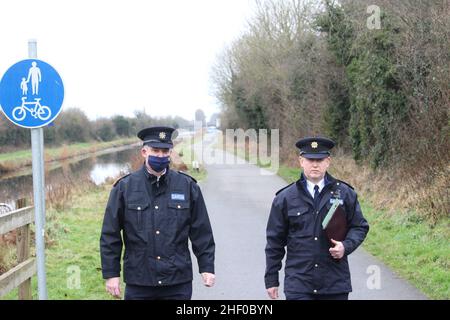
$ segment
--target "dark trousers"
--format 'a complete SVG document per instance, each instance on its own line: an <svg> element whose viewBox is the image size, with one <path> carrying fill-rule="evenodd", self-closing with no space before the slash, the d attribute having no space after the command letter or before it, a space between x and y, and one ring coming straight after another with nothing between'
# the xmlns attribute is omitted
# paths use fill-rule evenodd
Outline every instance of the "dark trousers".
<svg viewBox="0 0 450 320"><path fill-rule="evenodd" d="M133 285L127 284L125 288L125 300L190 300L192 296L192 282L185 283L171 286L143 286Z"/></svg>
<svg viewBox="0 0 450 320"><path fill-rule="evenodd" d="M287 293L286 291L285 296L286 294L286 300L348 300L348 293L336 294L318 294L298 293Z"/></svg>

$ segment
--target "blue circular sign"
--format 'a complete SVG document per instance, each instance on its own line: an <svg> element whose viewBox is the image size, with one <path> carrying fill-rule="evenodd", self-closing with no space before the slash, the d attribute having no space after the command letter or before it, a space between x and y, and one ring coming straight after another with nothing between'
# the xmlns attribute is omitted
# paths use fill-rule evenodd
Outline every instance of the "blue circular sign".
<svg viewBox="0 0 450 320"><path fill-rule="evenodd" d="M62 80L58 73L52 66L45 62L37 59L28 59L19 62L10 67L3 76L0 85L0 106L6 117L16 125L27 128L37 128L45 126L50 123L57 117L61 110L64 96L64 88Z"/></svg>

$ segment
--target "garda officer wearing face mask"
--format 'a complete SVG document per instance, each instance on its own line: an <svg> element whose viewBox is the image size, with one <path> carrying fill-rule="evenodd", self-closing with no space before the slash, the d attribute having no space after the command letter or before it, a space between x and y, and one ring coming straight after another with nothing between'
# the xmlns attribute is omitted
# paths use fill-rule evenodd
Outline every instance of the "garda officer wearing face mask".
<svg viewBox="0 0 450 320"><path fill-rule="evenodd" d="M188 239L190 239L204 284L209 287L215 285L214 266L215 244L207 211L200 188L192 177L169 168L170 156L173 146L172 140L173 128L157 126L141 130L137 135L143 142L141 153L145 161L141 169L123 177L114 183L105 212L100 242L100 246L103 277L106 281L106 290L115 297L121 297L120 285L121 259L122 250L124 245L123 268L123 276L125 284L125 299L178 299L191 300L193 275L191 257L188 247Z"/></svg>

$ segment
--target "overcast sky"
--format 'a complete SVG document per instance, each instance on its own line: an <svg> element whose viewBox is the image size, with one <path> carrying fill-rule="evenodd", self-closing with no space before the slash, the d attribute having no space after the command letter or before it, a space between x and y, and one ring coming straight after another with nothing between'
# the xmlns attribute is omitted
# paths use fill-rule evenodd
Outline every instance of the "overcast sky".
<svg viewBox="0 0 450 320"><path fill-rule="evenodd" d="M141 110L145 107L147 113L154 116L179 115L192 120L197 107L203 109L208 117L219 110L211 89L210 76L211 68L222 49L245 30L246 22L252 15L254 0L63 0L0 0L0 76L15 62L28 58L28 39L37 39L38 58L51 64L59 73L64 81L65 97L63 108L79 107L92 119L119 114L132 117L134 110Z"/></svg>

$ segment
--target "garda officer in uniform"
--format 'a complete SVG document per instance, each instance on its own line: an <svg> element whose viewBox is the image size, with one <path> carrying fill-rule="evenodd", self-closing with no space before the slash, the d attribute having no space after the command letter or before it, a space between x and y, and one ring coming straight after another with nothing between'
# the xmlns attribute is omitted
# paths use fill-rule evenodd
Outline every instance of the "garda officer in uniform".
<svg viewBox="0 0 450 320"><path fill-rule="evenodd" d="M139 131L138 136L143 142L141 153L145 161L141 169L116 181L110 195L105 212L100 242L100 246L103 277L106 281L106 290L114 296L120 297L120 278L121 266L120 261L123 244L125 245L123 261L123 273L125 285L125 299L178 299L187 300L191 299L193 274L190 253L188 247L188 239L190 239L205 286L213 286L215 278L214 269L215 244L210 223L201 190L193 178L181 172L174 171L169 168L170 156L173 145L171 137L174 129L169 127L152 127Z"/></svg>
<svg viewBox="0 0 450 320"><path fill-rule="evenodd" d="M272 299L278 299L279 275L286 246L287 250L285 270L284 290L287 300L308 300L329 299L348 300L348 293L352 291L349 267L347 258L364 240L369 229L369 225L363 216L357 199L357 195L350 185L331 176L327 171L331 161L330 152L335 143L328 138L302 138L295 144L300 150L299 162L303 170L299 180L278 191L272 205L266 232L267 238L265 283L268 294ZM335 201L339 201L345 211L348 233L343 241L329 240L322 228L322 222L329 209Z"/></svg>

